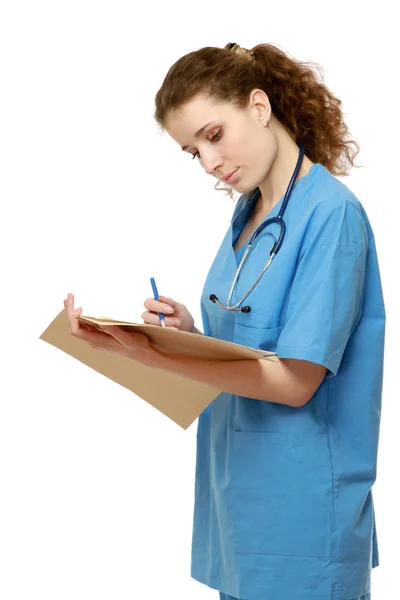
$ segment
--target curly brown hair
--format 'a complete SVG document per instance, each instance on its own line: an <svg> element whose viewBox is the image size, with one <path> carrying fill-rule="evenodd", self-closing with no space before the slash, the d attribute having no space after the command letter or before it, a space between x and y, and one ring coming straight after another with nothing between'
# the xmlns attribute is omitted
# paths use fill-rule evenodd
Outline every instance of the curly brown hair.
<svg viewBox="0 0 400 600"><path fill-rule="evenodd" d="M185 55L171 66L155 98L155 121L165 130L167 116L200 94L222 102L232 102L236 107L244 109L248 104L249 95L253 89L261 89L267 94L273 114L282 124L296 143L304 146L305 153L313 163L321 163L334 175L346 176L350 167L357 167L353 162L360 150L356 141L349 139L348 128L344 122L341 107L342 103L323 83L322 67L315 63L298 61L272 44L259 44L247 52L237 51L237 45L227 44L224 48L205 47ZM230 192L230 188L216 188Z"/></svg>

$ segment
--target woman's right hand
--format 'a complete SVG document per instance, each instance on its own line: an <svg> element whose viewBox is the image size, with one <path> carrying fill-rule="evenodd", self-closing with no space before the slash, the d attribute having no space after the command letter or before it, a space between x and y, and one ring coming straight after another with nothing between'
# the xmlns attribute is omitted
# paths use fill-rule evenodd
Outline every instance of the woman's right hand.
<svg viewBox="0 0 400 600"><path fill-rule="evenodd" d="M160 319L158 313L163 313L165 317L165 323L166 327L188 332L194 332L194 320L192 316L184 305L177 302L172 299L160 295L158 301L153 298L147 299L144 303L144 305L147 310L141 314L144 323L148 324L161 326Z"/></svg>

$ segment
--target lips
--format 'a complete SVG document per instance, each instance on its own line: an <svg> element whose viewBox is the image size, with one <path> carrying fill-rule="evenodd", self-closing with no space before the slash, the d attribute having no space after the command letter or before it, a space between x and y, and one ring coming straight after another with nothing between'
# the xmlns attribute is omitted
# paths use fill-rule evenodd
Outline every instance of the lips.
<svg viewBox="0 0 400 600"><path fill-rule="evenodd" d="M236 170L232 171L225 176L221 178L224 182L229 183L233 179L235 175L238 170L239 169L234 169Z"/></svg>

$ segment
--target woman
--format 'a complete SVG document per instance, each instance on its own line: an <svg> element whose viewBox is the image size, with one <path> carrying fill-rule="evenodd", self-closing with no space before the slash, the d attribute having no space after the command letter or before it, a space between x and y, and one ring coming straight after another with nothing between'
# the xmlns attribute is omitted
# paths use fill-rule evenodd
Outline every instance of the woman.
<svg viewBox="0 0 400 600"><path fill-rule="evenodd" d="M275 358L224 363L175 355L151 346L145 336L108 327L102 332L89 331L76 321L82 309L75 309L72 294L64 301L71 333L97 348L117 352L152 367L166 370L217 386L224 391L199 417L191 576L219 592L222 600L369 600L371 569L379 564L372 490L375 479L381 406L385 313L373 233L364 209L352 192L333 175L344 175L353 163L355 142L349 141L339 102L308 65L298 62L272 45L258 45L251 52L229 43L224 49L207 47L182 57L171 67L156 97L156 120L182 148L198 158L205 171L241 193L229 228L208 274L201 303L205 335L275 352ZM200 334L185 306L169 298L145 301L144 322L159 325L158 312L166 314L166 325ZM252 246L241 265L250 241Z"/></svg>

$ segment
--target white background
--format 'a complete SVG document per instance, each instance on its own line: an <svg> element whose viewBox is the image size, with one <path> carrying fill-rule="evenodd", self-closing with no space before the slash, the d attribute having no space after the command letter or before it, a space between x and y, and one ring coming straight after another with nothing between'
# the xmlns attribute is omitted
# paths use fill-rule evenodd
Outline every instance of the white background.
<svg viewBox="0 0 400 600"><path fill-rule="evenodd" d="M169 67L182 55L206 45L220 47L231 41L248 48L263 42L275 43L298 59L317 62L324 68L325 83L342 100L346 123L362 149L355 162L365 166L343 179L363 203L375 231L387 310L387 336L382 421L377 483L374 488L381 566L373 572L373 600L392 600L397 595L398 483L398 387L396 383L399 290L398 189L398 36L391 2L279 3L186 2L138 3L117 1L17 2L4 3L0 13L1 225L1 299L2 335L0 444L1 468L0 596L2 600L51 599L216 599L218 594L190 578L190 553L193 500L196 422L186 432L139 398L38 338L63 306L62 301L70 291L86 314L105 314L140 322L144 299L152 295L148 278L154 275L160 292L187 304L201 329L199 297L206 273L228 225L234 206L229 197L213 189L215 181L166 134L161 135L153 119L154 97Z"/></svg>

